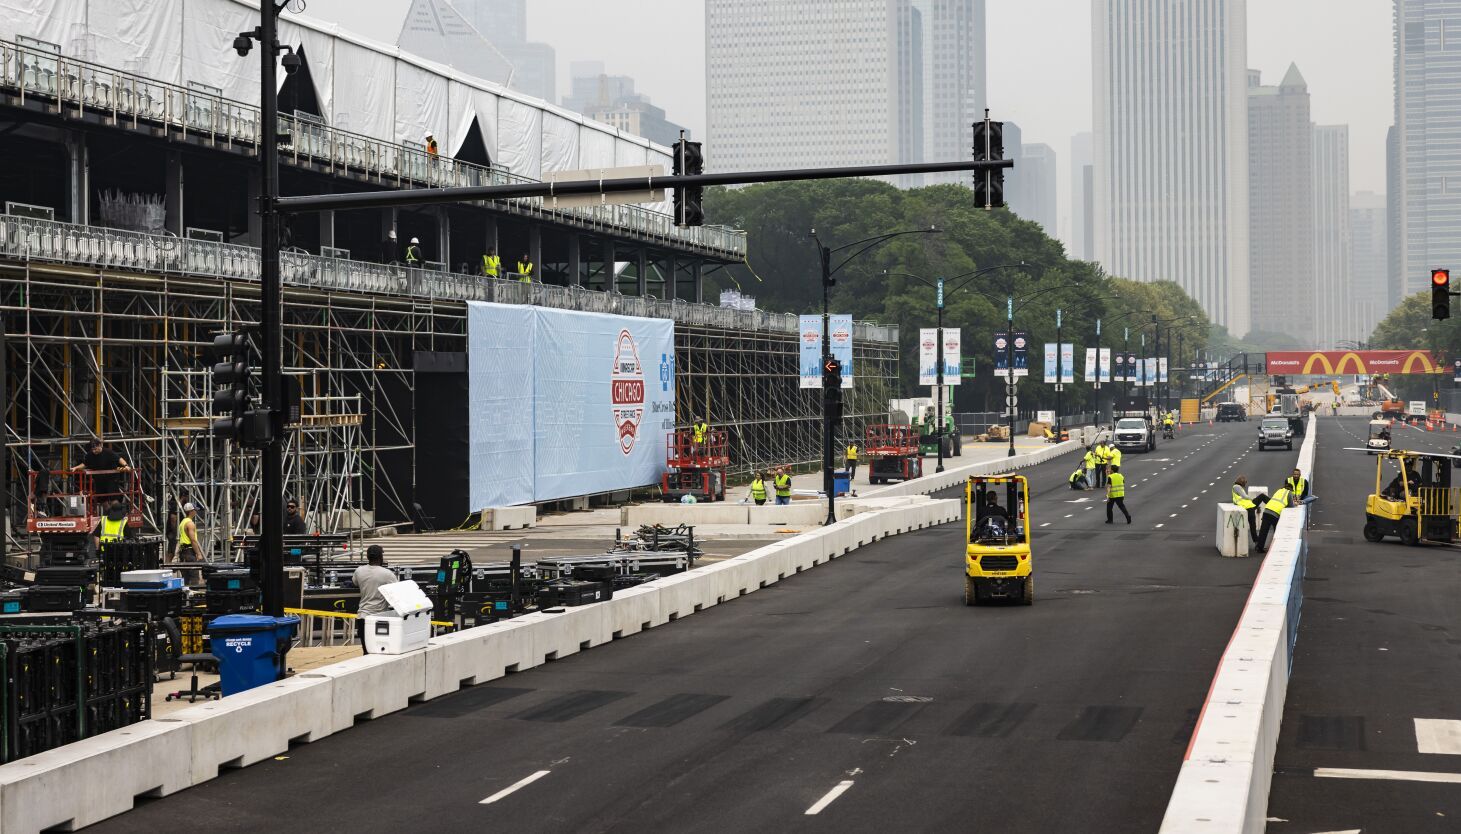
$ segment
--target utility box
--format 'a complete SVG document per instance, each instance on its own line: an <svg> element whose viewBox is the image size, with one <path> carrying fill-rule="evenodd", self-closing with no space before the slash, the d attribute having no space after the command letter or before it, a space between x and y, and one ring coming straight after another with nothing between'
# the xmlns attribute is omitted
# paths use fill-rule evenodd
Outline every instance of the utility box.
<svg viewBox="0 0 1461 834"><path fill-rule="evenodd" d="M381 585L380 592L390 607L390 611L365 617L364 641L367 653L397 655L425 647L431 635L432 603L414 580Z"/></svg>
<svg viewBox="0 0 1461 834"><path fill-rule="evenodd" d="M1216 545L1220 555L1226 557L1246 557L1250 555L1250 531L1246 510L1232 503L1222 502L1217 504L1216 525Z"/></svg>

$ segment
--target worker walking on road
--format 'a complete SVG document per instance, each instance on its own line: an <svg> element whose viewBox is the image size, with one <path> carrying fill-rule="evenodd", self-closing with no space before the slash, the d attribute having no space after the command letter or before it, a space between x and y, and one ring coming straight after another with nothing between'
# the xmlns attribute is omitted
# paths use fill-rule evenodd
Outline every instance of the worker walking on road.
<svg viewBox="0 0 1461 834"><path fill-rule="evenodd" d="M495 247L489 247L486 254L482 255L482 269L484 277L495 278L499 277L501 265L501 258L496 254Z"/></svg>
<svg viewBox="0 0 1461 834"><path fill-rule="evenodd" d="M846 448L845 453L845 460L846 468L849 473L849 480L855 479L858 466L858 446L854 443L849 443Z"/></svg>
<svg viewBox="0 0 1461 834"><path fill-rule="evenodd" d="M1258 553L1266 553L1269 545L1269 536L1276 527L1282 512L1297 503L1288 487L1277 489L1264 506L1262 522L1256 546Z"/></svg>
<svg viewBox="0 0 1461 834"><path fill-rule="evenodd" d="M517 263L517 272L519 276L519 281L523 283L533 283L534 264L531 259L529 254L525 252L520 257Z"/></svg>
<svg viewBox="0 0 1461 834"><path fill-rule="evenodd" d="M384 565L384 551L380 545L371 545L367 550L367 564L359 567L353 572L352 581L359 591L359 601L357 611L357 638L361 642L362 654L368 653L365 642L365 617L383 613L388 610L389 605L379 590L381 586L399 581L397 576Z"/></svg>
<svg viewBox="0 0 1461 834"><path fill-rule="evenodd" d="M780 467L777 472L774 479L775 499L775 505L789 505L791 502L791 495L792 479L784 467Z"/></svg>
<svg viewBox="0 0 1461 834"><path fill-rule="evenodd" d="M1246 511L1251 541L1256 543L1258 536L1257 514L1258 502L1264 500L1266 496L1251 496L1247 490L1248 482L1245 475L1239 474L1232 486L1232 503Z"/></svg>
<svg viewBox="0 0 1461 834"><path fill-rule="evenodd" d="M750 484L750 495L755 505L760 506L765 505L767 498L767 490L763 473L756 472Z"/></svg>
<svg viewBox="0 0 1461 834"><path fill-rule="evenodd" d="M198 513L195 504L190 502L183 505L184 516L179 523L176 548L173 554L173 561L181 561L183 553L190 549L195 561L201 562L205 561L199 542L199 535L196 522Z"/></svg>
<svg viewBox="0 0 1461 834"><path fill-rule="evenodd" d="M1113 508L1119 508L1126 519L1128 525L1133 522L1124 502L1125 490L1124 475L1121 474L1119 466L1113 466L1109 475L1107 487L1106 524L1113 524Z"/></svg>

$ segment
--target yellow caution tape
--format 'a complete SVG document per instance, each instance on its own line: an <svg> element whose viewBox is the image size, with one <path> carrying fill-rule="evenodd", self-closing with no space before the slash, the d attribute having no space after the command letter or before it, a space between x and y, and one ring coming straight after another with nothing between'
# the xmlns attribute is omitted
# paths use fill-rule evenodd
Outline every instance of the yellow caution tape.
<svg viewBox="0 0 1461 834"><path fill-rule="evenodd" d="M358 616L354 613L339 613L314 609L284 608L285 613L302 616L315 616L328 618L356 620ZM450 627L455 628L457 624L447 621L430 621L430 625L441 627Z"/></svg>

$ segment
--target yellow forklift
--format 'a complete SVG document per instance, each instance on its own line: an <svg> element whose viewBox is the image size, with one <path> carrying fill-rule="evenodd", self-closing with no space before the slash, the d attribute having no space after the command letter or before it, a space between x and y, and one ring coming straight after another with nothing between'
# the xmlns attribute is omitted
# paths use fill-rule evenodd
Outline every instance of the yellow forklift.
<svg viewBox="0 0 1461 834"><path fill-rule="evenodd" d="M1453 455L1396 450L1377 452L1375 489L1366 499L1366 522L1362 533L1367 541L1378 542L1388 535L1396 536L1404 545L1415 545L1422 541L1451 544L1458 541L1458 490L1452 487ZM1389 483L1385 480L1387 468L1394 474ZM1369 452L1375 450L1355 449Z"/></svg>
<svg viewBox="0 0 1461 834"><path fill-rule="evenodd" d="M979 605L992 600L1004 600L1032 605L1034 589L1032 567L1030 510L1027 479L1022 475L972 476L966 482L966 570L964 600L966 605Z"/></svg>

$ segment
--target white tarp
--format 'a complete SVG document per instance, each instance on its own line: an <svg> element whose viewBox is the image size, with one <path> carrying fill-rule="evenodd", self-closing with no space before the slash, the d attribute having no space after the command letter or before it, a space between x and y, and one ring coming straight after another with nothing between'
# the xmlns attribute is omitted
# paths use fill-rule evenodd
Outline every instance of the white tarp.
<svg viewBox="0 0 1461 834"><path fill-rule="evenodd" d="M337 39L331 34L293 23L281 17L279 38L282 43L298 48L302 47L322 114L328 118L333 111L335 55L334 48ZM281 69L278 76L281 87L288 76Z"/></svg>
<svg viewBox="0 0 1461 834"><path fill-rule="evenodd" d="M499 162L499 98L496 94L486 91L476 90L472 96L477 119L490 160L495 164Z"/></svg>
<svg viewBox="0 0 1461 834"><path fill-rule="evenodd" d="M86 26L87 0L70 0L64 3L53 0L5 0L0 5L0 36L12 40L18 35L45 41L59 46L63 54L82 59L90 59Z"/></svg>
<svg viewBox="0 0 1461 834"><path fill-rule="evenodd" d="M542 123L543 111L537 107L520 102L510 97L500 97L499 102L499 163L507 167L513 173L536 179L541 173Z"/></svg>
<svg viewBox="0 0 1461 834"><path fill-rule="evenodd" d="M392 141L424 144L425 135L430 131L441 144L448 135L448 84L446 78L406 61L396 61L397 76L395 87L395 129Z"/></svg>
<svg viewBox="0 0 1461 834"><path fill-rule="evenodd" d="M87 0L87 24L96 63L171 84L183 84L181 41L183 37L184 4L180 2L157 2L153 0ZM237 57L236 53L228 52L215 60L226 60ZM79 0L61 0L61 4L74 2Z"/></svg>
<svg viewBox="0 0 1461 834"><path fill-rule="evenodd" d="M648 163L647 149L642 145L620 138L615 139L615 167L621 167L635 165L643 165ZM667 167L665 172L669 173L671 169Z"/></svg>
<svg viewBox="0 0 1461 834"><path fill-rule="evenodd" d="M475 108L472 101L472 87L454 80L449 82L448 97L449 131L447 135L437 137L442 143L442 148L447 155L456 157L476 115Z"/></svg>
<svg viewBox="0 0 1461 834"><path fill-rule="evenodd" d="M182 56L184 83L193 82L222 90L223 99L257 106L259 99L259 62L256 51L242 58L231 49L237 33L256 27L258 13L230 0L188 0L183 14Z"/></svg>
<svg viewBox="0 0 1461 834"><path fill-rule="evenodd" d="M332 123L336 127L382 140L394 140L394 120L395 58L340 38L335 45L335 58L341 65L351 67L350 71L338 74L335 79L334 112Z"/></svg>
<svg viewBox="0 0 1461 834"><path fill-rule="evenodd" d="M542 126L542 172L573 170L580 168L579 123L544 110Z"/></svg>
<svg viewBox="0 0 1461 834"><path fill-rule="evenodd" d="M600 168L611 168L615 166L615 139L613 135L587 125L579 125L580 136L579 147L581 168L590 170Z"/></svg>
<svg viewBox="0 0 1461 834"><path fill-rule="evenodd" d="M469 457L470 509L474 511L489 507L530 503L533 499L533 353L534 307L468 302Z"/></svg>

